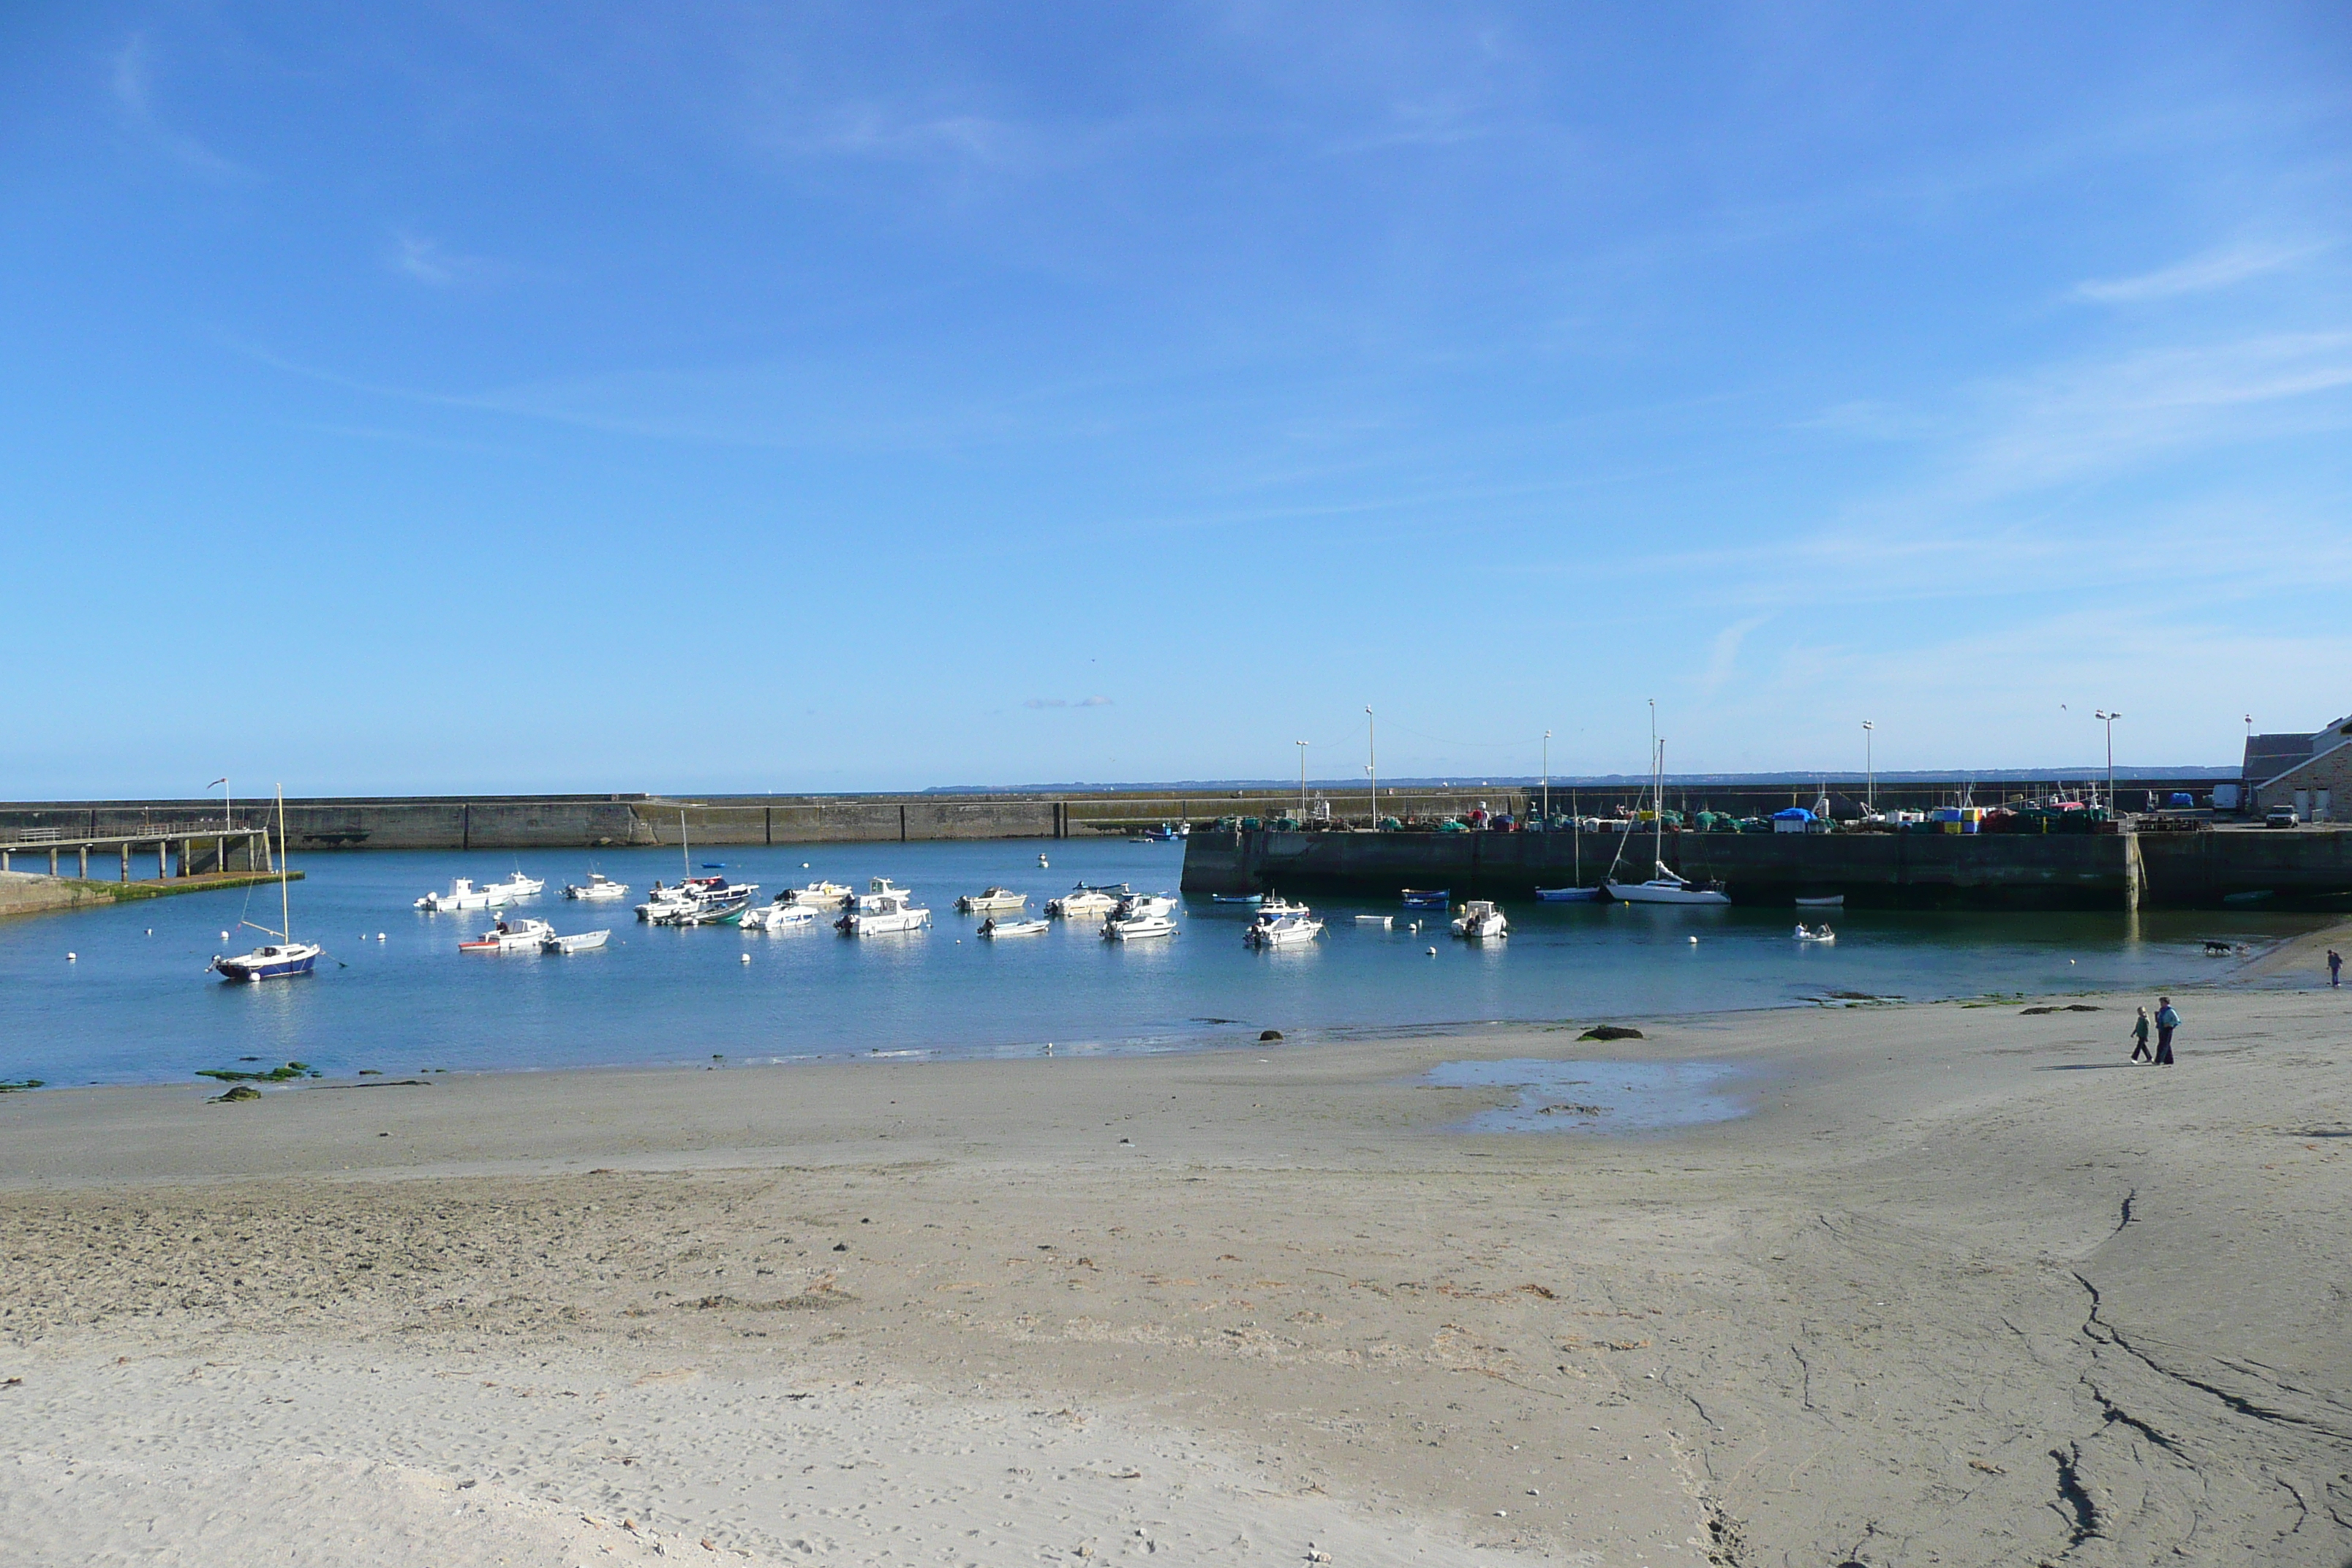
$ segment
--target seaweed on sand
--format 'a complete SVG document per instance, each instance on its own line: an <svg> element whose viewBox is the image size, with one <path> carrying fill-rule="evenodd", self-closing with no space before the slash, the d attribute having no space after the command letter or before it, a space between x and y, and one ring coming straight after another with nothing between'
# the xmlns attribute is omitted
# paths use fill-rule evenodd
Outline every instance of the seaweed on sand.
<svg viewBox="0 0 2352 1568"><path fill-rule="evenodd" d="M247 1071L236 1069L196 1069L195 1074L226 1083L280 1082L306 1077L315 1078L323 1076L308 1064L298 1061L289 1061L281 1066L266 1071Z"/></svg>

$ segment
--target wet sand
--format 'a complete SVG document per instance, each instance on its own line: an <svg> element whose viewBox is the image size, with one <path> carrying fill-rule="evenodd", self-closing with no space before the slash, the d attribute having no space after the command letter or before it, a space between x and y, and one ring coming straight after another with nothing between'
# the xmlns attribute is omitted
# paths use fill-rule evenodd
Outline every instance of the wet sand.
<svg viewBox="0 0 2352 1568"><path fill-rule="evenodd" d="M427 1078L416 1085L308 1084L229 1105L179 1088L53 1090L0 1100L0 1394L15 1458L0 1467L0 1557L194 1563L637 1561L1079 1563L1161 1554L1216 1563L2342 1563L2352 1554L2352 1267L2342 1240L2352 1173L2352 1002L2276 974L2261 985L2175 991L2186 1020L2177 1069L2126 1065L2132 998L1851 1007L1642 1022L1645 1039L1584 1044L1573 1028L1143 1058ZM1463 1125L1520 1090L1426 1083L1441 1062L1512 1058L1727 1066L1746 1116L1627 1137L1591 1131L1611 1114L1562 1116L1560 1131L1473 1133Z"/></svg>

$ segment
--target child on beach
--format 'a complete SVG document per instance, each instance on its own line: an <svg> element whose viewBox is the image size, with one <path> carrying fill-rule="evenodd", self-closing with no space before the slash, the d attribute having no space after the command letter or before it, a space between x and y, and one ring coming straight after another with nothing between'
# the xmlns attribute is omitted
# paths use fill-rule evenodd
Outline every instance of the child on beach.
<svg viewBox="0 0 2352 1568"><path fill-rule="evenodd" d="M2131 1059L2135 1061L2145 1059L2153 1062L2155 1058L2149 1047L2150 1018L2144 1005L2137 1008L2137 1015L2131 1030L2134 1046Z"/></svg>

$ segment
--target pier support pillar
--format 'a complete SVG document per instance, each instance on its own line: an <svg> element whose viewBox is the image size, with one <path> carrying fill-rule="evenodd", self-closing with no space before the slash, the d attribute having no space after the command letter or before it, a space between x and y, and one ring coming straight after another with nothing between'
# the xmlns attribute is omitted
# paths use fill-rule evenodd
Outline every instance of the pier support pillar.
<svg viewBox="0 0 2352 1568"><path fill-rule="evenodd" d="M53 877L58 875L58 851L52 847L48 852L48 874Z"/></svg>
<svg viewBox="0 0 2352 1568"><path fill-rule="evenodd" d="M130 844L126 842L121 847L121 880L125 883L131 880L131 852Z"/></svg>
<svg viewBox="0 0 2352 1568"><path fill-rule="evenodd" d="M5 872L10 869L11 853L5 849L0 849L0 872Z"/></svg>
<svg viewBox="0 0 2352 1568"><path fill-rule="evenodd" d="M169 879L168 851L168 841L159 840L157 844L158 879Z"/></svg>
<svg viewBox="0 0 2352 1568"><path fill-rule="evenodd" d="M79 847L79 861L78 877L81 879L89 879L89 847L84 845Z"/></svg>

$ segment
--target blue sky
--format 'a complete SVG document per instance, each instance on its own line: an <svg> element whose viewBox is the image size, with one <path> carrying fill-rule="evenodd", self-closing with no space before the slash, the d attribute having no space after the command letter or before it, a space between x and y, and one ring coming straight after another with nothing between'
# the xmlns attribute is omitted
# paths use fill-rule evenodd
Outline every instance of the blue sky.
<svg viewBox="0 0 2352 1568"><path fill-rule="evenodd" d="M1361 776L1365 705L1378 709L1384 774L1533 773L1547 728L1555 772L1641 771L1653 696L1676 771L1858 767L1865 718L1885 768L2076 765L2100 754L2094 707L2116 707L2125 763L2233 762L2243 728L2313 727L2352 708L2352 25L2340 6L797 5L337 6L90 4L0 12L0 501L10 582L0 620L0 796L194 793L222 772L299 791L844 788L1293 774Z"/></svg>

